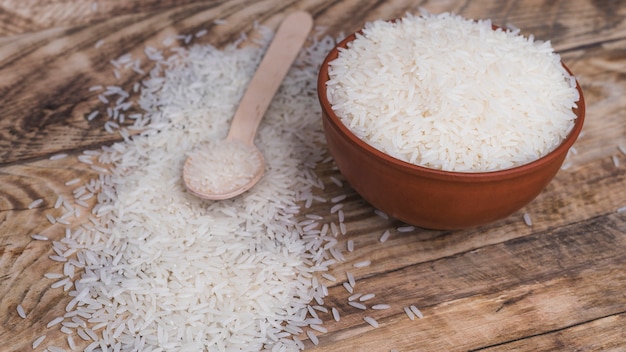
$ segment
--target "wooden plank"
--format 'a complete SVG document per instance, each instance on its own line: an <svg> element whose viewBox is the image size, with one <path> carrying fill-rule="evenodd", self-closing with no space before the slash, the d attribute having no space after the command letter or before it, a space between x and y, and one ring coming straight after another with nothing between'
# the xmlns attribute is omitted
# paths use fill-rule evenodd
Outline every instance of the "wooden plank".
<svg viewBox="0 0 626 352"><path fill-rule="evenodd" d="M619 351L623 349L626 338L626 331L623 326L626 326L626 313L623 313L601 318L570 327L522 339L501 345L492 346L475 351L498 351L505 349L508 351L523 352L568 350L589 351Z"/></svg>
<svg viewBox="0 0 626 352"><path fill-rule="evenodd" d="M623 314L626 301L626 273L620 270L626 263L622 250L626 244L626 218L615 213L573 225L524 237L439 259L400 268L381 275L365 276L357 279L356 290L363 293L375 292L378 299L367 302L372 304L385 303L392 305L390 310L364 312L347 305L348 293L340 286L331 287L327 306L336 306L342 314L340 321L336 323L326 314L328 334L320 334L320 346L311 350L349 351L358 345L365 350L428 350L465 351L508 342L549 331L567 328L585 322L613 315ZM414 304L424 313L424 319L412 321L403 313L402 307ZM374 329L361 320L367 314L378 320L382 327Z"/></svg>
<svg viewBox="0 0 626 352"><path fill-rule="evenodd" d="M87 117L98 103L97 92L88 92L89 87L107 82L130 90L135 79L132 70L120 70L120 78L116 79L109 61L127 53L140 58L145 44L157 46L166 38L181 33L191 34L206 28L210 33L194 42L221 45L233 41L243 32L250 32L254 20L270 26L276 25L281 13L291 7L305 7L317 15L316 25L327 26L330 33L349 32L356 30L366 21L381 18L393 18L418 9L408 1L391 4L383 2L362 3L354 0L338 2L320 1L279 6L275 0L246 6L240 2L190 3L178 6L166 5L144 11L112 11L110 17L89 25L61 27L11 38L0 43L0 74L4 78L0 83L0 103L7 118L0 120L0 163L10 163L20 160L44 157L58 151L70 151L77 148L88 148L115 140L115 136L95 133L93 127L102 127L103 120L87 121ZM524 12L489 2L477 5L458 2L453 6L427 2L424 6L432 12L454 11L470 17L493 16L495 22L511 21L524 28L528 21L542 24L542 28L535 29L539 36L547 36L556 43L567 41L564 49L598 43L598 33L588 34L594 28L594 21L583 27L578 21L561 25L559 31L547 33L547 29L560 9L551 7L534 17L516 17L512 14ZM585 0L571 4L574 9L597 17L608 11L604 6L590 6ZM611 37L599 36L606 42L625 35L626 29L621 27L622 23L613 21L613 27L603 28L611 33ZM214 19L227 19L227 25L212 25ZM144 61L141 68L147 73L151 66ZM96 44L103 39L106 43L97 50ZM619 14L624 10L620 7L614 11ZM66 8L71 11L77 3Z"/></svg>
<svg viewBox="0 0 626 352"><path fill-rule="evenodd" d="M371 313L382 325L374 330L362 320L363 313L347 305L348 294L339 282L331 284L327 303L341 308L342 320L336 323L326 314L328 334L320 334L321 345L313 350L406 350L470 350L558 350L564 346L582 350L619 350L626 342L623 327L626 302L623 252L626 214L616 214L616 209L626 205L626 157L616 147L626 146L625 101L626 79L626 3L584 0L556 2L534 0L496 1L367 1L358 0L162 2L99 2L101 13L86 16L87 3L51 0L41 7L19 2L4 2L0 16L0 107L0 245L0 351L27 351L35 338L47 333L46 344L64 346L66 337L55 328L46 329L46 324L63 311L70 298L60 289L50 289L51 280L41 278L44 272L60 269L47 258L53 253L49 242L31 240L30 234L42 233L54 240L64 235L63 225L50 226L44 215L61 215L54 205L59 194L70 200L73 187L64 182L79 177L83 183L95 174L75 159L84 150L111 143L119 137L103 132L104 119L86 121L86 116L100 105L96 93L87 90L95 84L117 84L128 90L140 77L127 70L116 81L109 61L129 52L139 58L145 44L159 46L167 36L208 28L208 34L193 41L221 46L236 39L242 31L250 33L254 21L273 27L289 9L304 8L315 14L317 24L336 37L356 29L369 20L398 17L421 6L433 12L451 11L475 18L492 18L495 23L510 23L542 39L551 39L582 83L589 115L568 169L562 171L537 199L510 218L476 229L443 232L418 229L404 234L396 231L401 222L381 219L348 185L337 187L328 178L339 175L329 164L318 169L328 184L322 195L328 199L344 193L348 235L338 237L342 248L350 238L356 242L355 253L345 253L350 261L333 266L331 273L343 281L348 270L358 278L357 289L378 294L370 303L393 303L393 309ZM402 306L415 303L427 315L423 320L410 321L401 310ZM46 157L64 151L71 157L53 162ZM372 259L371 267L353 268L354 261ZM45 200L41 207L27 210L28 204L39 197ZM19 318L16 308L21 303L27 311L27 319ZM378 239L385 229L393 233L383 245ZM528 227L522 220L522 214L530 213L534 224ZM213 19L227 19L226 24L212 25ZM97 50L94 45L103 37L106 43ZM336 213L319 214L336 221ZM320 213L322 208L313 208L306 211ZM614 164L614 156L622 163L619 167Z"/></svg>
<svg viewBox="0 0 626 352"><path fill-rule="evenodd" d="M558 2L531 0L523 0L502 2L493 0L444 2L438 1L424 1L417 3L410 1L360 1L354 0L338 1L318 0L316 1L264 1L255 3L257 14L260 7L265 10L273 8L276 13L288 7L306 7L315 14L319 14L320 20L332 25L336 32L357 29L364 21L382 18L392 18L400 16L407 11L416 12L423 8L435 13L447 11L478 19L490 18L496 23L504 25L511 24L523 29L528 33L534 33L543 39L559 37L565 34L565 38L556 40L582 44L600 38L615 38L623 28L624 7L617 1L592 1ZM175 8L197 5L203 7L220 7L228 2L242 11L242 7L250 7L250 1L240 0L215 0L204 2L196 0L166 1L147 0L135 1L70 1L54 0L43 3L28 1L8 0L0 4L0 36L11 36L41 31L52 28L69 26L78 27L130 14L142 14L164 12Z"/></svg>
<svg viewBox="0 0 626 352"><path fill-rule="evenodd" d="M352 254L346 254L350 261L333 266L331 273L343 281L348 270L356 276L359 287L368 288L381 299L401 297L407 301L399 304L417 303L420 307L443 304L473 295L484 295L490 291L480 285L472 292L463 291L463 285L470 286L467 280L477 279L473 273L457 272L457 268L471 267L465 262L458 264L459 257L469 258L477 253L490 262L509 263L514 269L527 270L522 272L514 271L500 275L500 279L527 282L534 281L535 277L524 277L524 273L541 276L550 276L538 270L554 270L554 266L531 260L526 257L511 258L520 253L527 255L535 252L539 260L553 247L569 241L570 235L558 237L549 231L572 222L579 242L569 243L565 249L581 249L588 252L568 256L568 260L603 260L591 254L612 255L604 246L619 250L620 244L600 236L593 226L615 228L620 226L607 224L606 219L616 216L612 208L614 199L607 197L597 197L601 201L584 210L574 208L572 217L565 216L553 204L581 204L591 188L602 194L623 194L626 175L615 177L609 168L600 167L601 160L583 169L594 183L587 185L578 173L561 173L542 199L538 199L538 209L543 207L556 212L537 217L534 229L526 226L519 215L480 229L449 232L443 232L418 229L406 234L393 232L401 223L394 221L386 221L373 214L373 210L352 192L345 207L349 231L348 235L340 237L340 246L344 248L348 238L356 242L356 251ZM21 330L25 324L12 307L12 317L17 324L11 333L24 340L47 331L44 325L62 312L69 299L59 289L51 290L48 286L52 281L40 279L43 273L50 271L50 263L46 256L53 254L48 243L30 240L29 234L41 233L54 239L63 235L62 225L51 226L43 220L46 213L58 216L62 213L53 207L58 193L70 200L73 187L63 185L66 181L78 177L87 181L93 174L86 165L77 164L73 156L55 162L44 160L21 166L5 167L0 183L14 186L2 188L2 199L11 203L4 203L1 212L5 219L0 225L0 233L8 234L1 237L0 248L4 249L0 256L1 271L6 273L0 293L0 306L14 307L22 301L38 322L31 329ZM346 314L342 311L342 324L348 324L336 339L341 339L364 329L358 316ZM328 301L344 309L349 309L345 303L347 292L338 283L331 287L331 294ZM327 182L328 198L350 191L345 187L331 187L332 182ZM370 267L358 269L352 267L352 263L369 258L373 263ZM41 207L31 210L27 209L28 203L37 198L46 199ZM390 239L382 245L378 240L385 228L393 231ZM517 249L517 242L535 241L531 249ZM423 288L418 282L441 282L436 289ZM559 261L563 268L584 267L584 264ZM441 267L431 264L453 258L454 262ZM491 281L498 275L484 271L480 274ZM596 273L591 273L592 280L611 281ZM409 288L403 288L398 283L407 280L414 282ZM592 225L580 223L581 219L594 219ZM61 343L64 336L50 335ZM565 199L557 200L568 194L569 203ZM557 257L558 249L549 258ZM396 308L396 318L402 317ZM493 284L507 286L494 280ZM460 281L456 285L452 277ZM494 246L501 249L494 252ZM435 280L436 275L444 275Z"/></svg>
<svg viewBox="0 0 626 352"><path fill-rule="evenodd" d="M55 27L70 26L80 26L106 19L132 13L159 11L170 9L176 6L191 4L201 2L196 0L166 1L151 0L133 1L50 1L43 2L33 1L6 0L0 6L0 35L5 36L35 32Z"/></svg>
<svg viewBox="0 0 626 352"><path fill-rule="evenodd" d="M369 258L381 264L378 268L367 268L363 270L350 269L350 263L339 263L331 268L331 273L341 278L345 272L351 270L356 274L366 273L371 274L379 271L392 271L412 263L428 261L499 243L583 220L614 213L619 207L623 206L626 199L626 170L614 167L609 157L595 159L560 172L542 194L523 209L506 219L478 228L456 231L438 231L419 229L406 233L397 232L397 228L404 224L393 219L385 220L374 214L374 208L368 205L347 186L342 189L332 188L332 182L326 181L328 186L323 195L330 198L346 193L349 197L343 202L348 234L340 239L339 247L344 248L348 240L354 241L359 256L351 256L351 262ZM379 239L385 230L390 230L391 235L385 244L386 250L380 252ZM523 213L529 213L534 224L527 226L523 220ZM327 215L313 208L312 212L321 215Z"/></svg>

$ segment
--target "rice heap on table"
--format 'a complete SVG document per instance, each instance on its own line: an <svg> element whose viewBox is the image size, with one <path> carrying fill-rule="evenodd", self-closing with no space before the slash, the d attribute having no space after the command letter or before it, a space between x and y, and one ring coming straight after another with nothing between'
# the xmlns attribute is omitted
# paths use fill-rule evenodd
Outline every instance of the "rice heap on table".
<svg viewBox="0 0 626 352"><path fill-rule="evenodd" d="M256 142L267 162L265 175L257 186L236 199L221 201L204 201L189 194L182 184L181 171L187 154L197 145L224 138L237 104L264 51L262 47L251 45L238 49L235 44L221 51L207 44L172 49L169 56L154 48L146 48L146 54L156 65L147 77L129 93L116 86L92 87L107 106L106 129L120 134L125 140L98 150L87 151L78 158L100 173L98 177L74 189L74 203L58 198L67 212L55 220L68 224L66 236L53 244L56 254L50 258L64 263L64 274L48 273L47 278L59 280L52 287L64 287L72 298L66 308L67 314L48 323L48 328L59 324L67 335L70 347L76 343L75 335L88 342L87 351L225 351L300 350L304 345L296 336L303 333L303 327L321 325L321 320L311 316L311 304L321 304L327 290L312 274L325 270L335 261L326 250L337 242L327 223L323 228L319 221L323 216L298 217L301 205L310 206L314 198L312 190L324 186L313 170L318 163L331 161L326 154L315 90L318 63L334 43L328 37L302 53L289 73L259 128ZM71 228L68 220L79 213L91 197L98 197L88 223ZM128 109L138 104L142 113L130 113ZM123 63L133 64L129 56L123 56ZM97 118L99 113L89 113L89 120ZM261 28L267 40L272 34ZM213 165L206 165L206 172L212 172ZM32 344L43 343L43 335Z"/></svg>
<svg viewBox="0 0 626 352"><path fill-rule="evenodd" d="M536 160L556 148L572 128L576 117L572 110L579 98L575 80L564 68L549 42L536 41L532 36L524 37L516 30L493 30L490 20L474 21L446 13L437 15L406 16L394 22L380 20L368 23L329 65L328 98L335 113L354 134L372 146L402 161L431 168L450 171L479 172L507 169Z"/></svg>

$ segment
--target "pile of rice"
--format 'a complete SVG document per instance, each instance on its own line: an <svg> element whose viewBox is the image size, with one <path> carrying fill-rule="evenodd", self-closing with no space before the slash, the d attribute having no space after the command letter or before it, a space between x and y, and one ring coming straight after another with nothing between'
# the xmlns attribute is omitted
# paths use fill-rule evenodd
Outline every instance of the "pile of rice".
<svg viewBox="0 0 626 352"><path fill-rule="evenodd" d="M265 174L257 186L237 198L221 201L203 201L186 191L181 174L186 155L198 145L223 139L244 90L265 50L257 45L237 48L237 43L222 50L206 45L170 49L168 53L149 47L145 54L156 64L150 74L129 92L117 86L95 86L91 88L106 105L105 129L123 136L124 141L79 155L79 161L89 164L100 175L88 183L74 186L74 200L59 197L57 208L63 208L65 213L57 218L49 216L50 222L67 225L66 236L52 244L56 254L49 258L63 264L63 275L52 271L45 276L54 280L53 288L64 288L71 298L64 315L49 322L48 327L59 326L67 334L69 347L73 349L82 338L87 345L86 351L221 351L299 350L305 347L297 336L304 333L304 327L321 325L321 320L312 315L311 304L322 304L328 289L313 274L327 270L335 261L328 250L337 242L338 231L331 232L329 224L321 225L325 216L312 214L304 220L300 210L302 204L312 205L314 189L324 186L313 170L321 162L332 162L325 148L315 87L318 65L335 42L327 38L301 53L294 68L290 71L258 130L256 142L267 162ZM88 224L72 223L86 207L91 213ZM139 72L141 66L125 54L123 61ZM272 34L267 29L259 28L265 35L264 45ZM33 342L33 347L40 345L46 336L41 336ZM89 210L87 202L95 197L98 202ZM105 114L89 113L89 121ZM62 350L54 346L47 346L50 351ZM207 164L205 172L216 172ZM131 114L132 106L141 112ZM75 185L76 179L65 183Z"/></svg>
<svg viewBox="0 0 626 352"><path fill-rule="evenodd" d="M366 24L363 30L329 65L328 98L335 113L352 132L367 143L393 157L414 164L436 169L465 172L480 172L506 169L536 160L556 148L572 128L576 117L572 110L579 97L575 80L562 66L559 55L555 53L549 42L536 41L533 37L524 37L517 31L493 30L491 21L474 21L445 13L437 15L424 14L419 16L408 15L394 22L378 20Z"/></svg>

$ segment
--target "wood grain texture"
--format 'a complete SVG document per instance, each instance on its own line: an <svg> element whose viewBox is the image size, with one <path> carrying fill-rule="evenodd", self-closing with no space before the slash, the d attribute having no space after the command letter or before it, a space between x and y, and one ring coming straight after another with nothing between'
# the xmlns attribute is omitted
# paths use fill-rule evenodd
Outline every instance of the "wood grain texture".
<svg viewBox="0 0 626 352"><path fill-rule="evenodd" d="M339 323L322 314L328 333L319 334L320 346L306 345L313 351L562 351L626 351L626 214L615 211L626 204L626 156L617 147L626 143L626 2L607 0L546 1L542 0L421 1L401 0L337 0L89 1L65 0L29 1L7 0L0 2L0 210L0 351L26 351L37 336L47 334L46 343L64 346L66 337L55 328L45 328L48 322L63 312L70 298L60 289L50 289L51 280L41 278L45 272L60 270L47 257L54 254L49 242L32 240L31 234L43 234L54 240L64 236L64 226L49 224L45 214L59 216L62 210L54 207L59 195L69 200L75 187L64 183L78 177L82 184L98 174L76 159L85 151L118 141L118 136L103 131L105 110L91 122L86 117L101 106L97 92L88 91L92 85L117 85L129 91L142 76L130 70L121 70L117 80L110 61L128 53L140 57L146 45L160 47L167 37L207 29L208 34L191 42L221 47L252 31L254 21L275 28L284 14L297 8L311 12L322 32L339 38L361 27L368 20L395 18L423 7L432 12L450 11L472 18L491 18L494 23L520 27L523 32L552 42L582 84L587 104L586 124L567 165L537 199L511 217L480 228L457 231L438 231L419 229L406 233L397 232L399 221L383 219L347 185L339 187L329 181L330 176L341 177L331 165L321 165L317 171L327 185L322 194L328 198L346 193L345 210L348 234L339 237L341 247L353 239L356 249L345 263L334 265L331 271L340 281L330 283L326 306L336 306L342 317ZM358 292L377 294L368 304L389 303L392 309L362 312L347 305L348 292L341 286L347 272L356 275ZM414 303L426 317L410 321L401 308ZM362 320L367 313L378 320L381 326L375 330ZM366 259L373 261L367 268L353 268L353 262ZM19 318L16 307L19 303L26 309L27 319ZM391 230L391 237L383 244L378 239L385 230ZM42 198L44 203L32 210L27 207L33 200ZM523 213L531 214L532 227L522 222ZM50 161L48 157L67 152L68 158ZM145 61L141 67L147 73L151 66ZM174 46L186 45L180 39ZM81 221L88 221L86 210Z"/></svg>

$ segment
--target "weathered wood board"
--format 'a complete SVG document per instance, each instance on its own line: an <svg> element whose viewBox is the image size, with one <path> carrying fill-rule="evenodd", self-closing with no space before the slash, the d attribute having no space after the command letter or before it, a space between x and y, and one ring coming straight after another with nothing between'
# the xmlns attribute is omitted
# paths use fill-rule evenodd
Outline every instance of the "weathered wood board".
<svg viewBox="0 0 626 352"><path fill-rule="evenodd" d="M408 233L398 233L399 222L381 219L348 185L326 187L326 195L349 194L344 209L349 232L340 239L342 245L351 238L359 248L350 260L371 259L372 266L353 269L349 263L335 265L330 273L342 279L350 269L363 291L377 292L377 303L390 303L395 309L367 313L378 320L381 326L375 330L363 321L364 314L350 307L341 281L329 287L328 303L338 308L343 318L338 322L325 315L327 333L319 334L319 346L306 345L314 351L457 351L626 350L626 212L616 211L626 205L626 155L617 148L626 144L626 2L605 0L544 1L540 0L420 1L296 0L132 1L29 1L7 0L0 4L0 266L0 351L26 351L36 337L47 334L46 342L66 347L64 334L45 324L63 312L69 298L59 289L52 289L42 275L50 269L50 243L31 240L30 234L43 233L52 238L63 236L63 228L49 224L44 214L55 214L57 194L71 196L72 188L64 183L73 178L89 179L95 172L75 160L83 151L112 143L119 137L103 131L104 119L87 120L87 115L99 104L97 94L88 90L90 86L110 82L130 89L137 78L123 71L117 80L109 61L127 53L140 53L146 44L158 46L168 36L207 29L209 33L193 42L223 46L252 31L255 22L275 28L284 14L297 8L312 12L320 32L339 37L360 28L367 20L395 18L422 8L435 13L449 11L471 18L491 18L495 24L513 25L541 40L550 40L582 84L587 104L587 120L568 165L536 200L511 217L477 229L447 232L418 229ZM414 303L426 317L410 321L401 308ZM328 166L320 166L319 174L328 177L338 172ZM39 208L27 209L30 202L40 198L45 201ZM380 244L379 235L389 228L391 239ZM64 160L48 160L57 152L71 155ZM15 309L19 303L28 311L24 320ZM524 213L532 215L532 227L521 220ZM218 26L213 20L226 20Z"/></svg>

